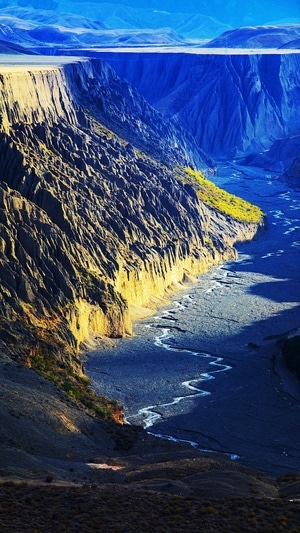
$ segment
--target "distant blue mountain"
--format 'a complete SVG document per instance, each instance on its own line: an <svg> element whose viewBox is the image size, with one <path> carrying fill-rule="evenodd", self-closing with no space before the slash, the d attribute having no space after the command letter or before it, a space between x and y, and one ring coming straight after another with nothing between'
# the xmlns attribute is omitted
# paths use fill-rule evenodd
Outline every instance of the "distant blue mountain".
<svg viewBox="0 0 300 533"><path fill-rule="evenodd" d="M158 15L181 13L188 13L192 15L204 15L209 17L213 17L224 24L235 28L248 25L264 25L273 21L279 21L284 19L288 22L292 22L296 23L300 21L300 5L299 0L252 0L247 2L242 0L227 0L222 2L217 0L112 0L109 2L101 0L90 0L87 2L84 0L44 0L43 5L40 0L19 0L15 1L7 0L1 0L4 5L31 5L36 8L53 9L56 4L59 11L78 13L90 17L92 12L96 13L100 11L105 4L110 6L111 12L122 7L132 11L144 9L149 12L154 12Z"/></svg>
<svg viewBox="0 0 300 533"><path fill-rule="evenodd" d="M58 10L38 9L31 7L24 7L8 6L0 10L0 34L7 40L20 44L38 46L42 44L53 45L61 44L67 47L94 46L134 46L139 45L176 46L199 44L229 28L211 18L200 15L165 14L161 15L145 9L133 10L119 6L113 7L109 4L102 4L95 9L89 4L84 11L92 18L74 13L62 12ZM75 8L79 8L80 4L75 2Z"/></svg>
<svg viewBox="0 0 300 533"><path fill-rule="evenodd" d="M78 1L71 2L67 1L58 3L50 9L47 3L42 5L34 0L25 4L25 0L17 6L9 0L4 0L5 4L0 10L0 17L13 16L13 21L20 19L47 26L54 25L64 28L88 29L92 32L103 29L130 31L158 30L162 33L173 31L173 35L178 34L178 39L198 40L211 39L218 36L223 32L231 29L230 25L222 23L213 17L197 13L183 13L169 12L144 8L133 9L127 6L108 3L90 2L82 3Z"/></svg>
<svg viewBox="0 0 300 533"><path fill-rule="evenodd" d="M217 38L205 45L206 47L219 48L279 48L283 47L288 48L299 48L300 30L300 24L283 24L285 25L271 26L245 27L225 32Z"/></svg>
<svg viewBox="0 0 300 533"><path fill-rule="evenodd" d="M283 24L280 31L275 26L247 27L236 29L221 20L230 20L226 14L228 6L236 7L236 14L240 13L239 1L231 0L222 7L214 0L210 4L209 10L205 1L197 3L197 9L194 2L174 2L164 1L159 3L153 0L144 3L126 0L119 2L104 2L97 0L86 2L79 0L45 0L42 5L40 0L0 0L0 38L19 44L37 46L44 44L48 46L60 44L66 47L107 46L140 46L144 45L169 46L200 45L210 41L209 46L224 47L281 47L294 40L296 48L299 32L294 24ZM297 10L292 0L285 0L285 21L289 12L296 18ZM282 15L278 8L267 11L271 18ZM243 1L243 20L247 18L247 7ZM262 0L258 13L265 9L267 2ZM254 0L252 7L258 3Z"/></svg>
<svg viewBox="0 0 300 533"><path fill-rule="evenodd" d="M32 8L5 8L0 11L0 38L16 44L34 48L44 45L49 46L61 46L67 48L77 48L99 46L117 47L122 46L144 46L148 45L161 46L184 46L190 43L184 37L179 36L172 28L154 29L133 29L129 28L119 29L109 29L101 22L88 19L82 16L43 10L36 10Z"/></svg>

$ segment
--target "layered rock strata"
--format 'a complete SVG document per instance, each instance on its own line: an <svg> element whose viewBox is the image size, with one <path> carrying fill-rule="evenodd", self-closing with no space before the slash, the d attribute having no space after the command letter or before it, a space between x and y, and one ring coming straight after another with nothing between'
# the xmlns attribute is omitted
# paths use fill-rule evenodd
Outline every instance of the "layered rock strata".
<svg viewBox="0 0 300 533"><path fill-rule="evenodd" d="M2 350L15 352L23 360L33 356L45 345L52 345L60 354L61 365L69 364L79 373L82 366L77 355L80 343L96 332L111 336L123 336L131 333L131 305L148 305L153 297L161 297L168 288L192 274L200 273L221 260L235 257L234 242L252 239L259 226L235 221L209 208L200 201L194 189L178 179L175 164L210 169L212 162L183 131L165 121L126 83L120 80L107 64L80 60L64 65L48 67L28 66L28 71L16 68L1 74L0 114L1 118L0 147L1 178L0 185L0 277L1 281L0 336Z"/></svg>

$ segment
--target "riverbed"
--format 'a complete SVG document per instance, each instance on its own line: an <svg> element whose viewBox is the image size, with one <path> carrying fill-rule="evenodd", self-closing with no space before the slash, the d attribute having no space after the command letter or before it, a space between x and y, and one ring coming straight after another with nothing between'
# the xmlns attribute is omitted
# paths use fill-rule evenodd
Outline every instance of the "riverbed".
<svg viewBox="0 0 300 533"><path fill-rule="evenodd" d="M287 389L276 369L274 359L278 352L277 342L284 335L296 332L300 324L299 300L300 290L300 193L289 188L274 175L260 170L231 163L221 165L213 181L227 190L257 204L267 213L268 227L266 232L249 243L238 246L239 260L224 263L199 277L198 281L169 296L169 305L159 309L155 315L134 324L134 337L103 343L102 349L88 353L85 368L96 390L122 402L127 422L142 425L153 433L167 438L187 441L200 450L221 452L244 464L275 475L300 470L300 402Z"/></svg>

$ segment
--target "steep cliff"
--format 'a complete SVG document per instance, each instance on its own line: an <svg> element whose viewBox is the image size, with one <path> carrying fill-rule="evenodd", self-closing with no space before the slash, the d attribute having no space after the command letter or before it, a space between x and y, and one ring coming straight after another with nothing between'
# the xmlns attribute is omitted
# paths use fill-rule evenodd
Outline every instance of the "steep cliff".
<svg viewBox="0 0 300 533"><path fill-rule="evenodd" d="M192 133L203 150L215 157L234 156L251 152L256 152L269 148L274 141L298 129L300 118L300 54L272 52L260 54L249 51L238 53L226 49L219 52L191 52L182 54L149 52L134 53L126 52L102 52L101 57L105 58L122 77L130 81L149 102L164 115L170 117Z"/></svg>
<svg viewBox="0 0 300 533"><path fill-rule="evenodd" d="M81 363L77 356L79 344L95 332L111 336L122 336L131 332L131 309L135 304L146 305L186 276L204 271L212 264L235 255L233 242L253 238L259 225L242 223L210 208L200 201L195 188L180 177L174 165L206 167L211 162L182 131L160 117L126 82L119 80L110 67L101 61L75 60L68 63L66 59L51 63L48 57L47 66L41 66L41 59L32 59L25 68L24 61L13 67L2 67L0 110L1 122L0 145L1 178L0 185L0 277L1 281L0 328L1 349L16 354L29 365L35 365L41 356L46 368L52 352L62 367L67 366L81 374Z"/></svg>

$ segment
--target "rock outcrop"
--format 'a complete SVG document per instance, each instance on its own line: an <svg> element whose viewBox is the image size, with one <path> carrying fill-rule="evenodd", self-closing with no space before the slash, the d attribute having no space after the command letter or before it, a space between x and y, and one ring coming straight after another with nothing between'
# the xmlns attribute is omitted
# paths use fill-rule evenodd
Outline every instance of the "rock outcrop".
<svg viewBox="0 0 300 533"><path fill-rule="evenodd" d="M95 332L111 336L122 336L131 333L130 307L138 303L146 306L153 297L162 296L169 287L191 274L201 273L215 263L235 256L233 245L235 241L251 239L257 231L257 225L235 221L209 208L200 201L193 187L178 178L175 165L207 168L213 163L196 146L192 138L161 117L129 84L119 79L109 66L101 61L61 61L60 66L38 66L33 59L27 70L17 66L1 74L0 114L1 118L0 149L1 172L0 193L0 277L1 281L0 334L2 350L10 349L28 361L48 344L61 351L61 365L67 364L81 372L81 364L76 355L80 344Z"/></svg>

